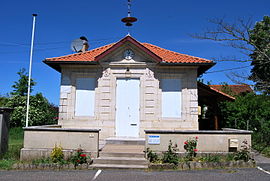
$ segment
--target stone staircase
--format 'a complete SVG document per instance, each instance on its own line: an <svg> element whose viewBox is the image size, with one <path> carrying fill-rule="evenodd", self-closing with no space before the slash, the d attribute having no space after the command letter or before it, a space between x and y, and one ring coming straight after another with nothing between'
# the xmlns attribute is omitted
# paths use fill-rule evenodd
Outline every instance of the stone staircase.
<svg viewBox="0 0 270 181"><path fill-rule="evenodd" d="M105 169L103 168L122 169L143 169L148 168L148 162L145 158L144 150L145 148L145 140L140 138L108 138L105 145L100 153L98 158L93 160L93 164L92 167L94 168L98 168Z"/></svg>

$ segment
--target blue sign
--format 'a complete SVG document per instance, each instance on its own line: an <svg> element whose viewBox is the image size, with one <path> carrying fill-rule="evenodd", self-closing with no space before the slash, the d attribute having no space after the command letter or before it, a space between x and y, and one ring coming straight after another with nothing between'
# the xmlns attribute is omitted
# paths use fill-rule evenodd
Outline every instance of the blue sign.
<svg viewBox="0 0 270 181"><path fill-rule="evenodd" d="M160 143L160 135L148 135L148 144L155 145L161 144Z"/></svg>

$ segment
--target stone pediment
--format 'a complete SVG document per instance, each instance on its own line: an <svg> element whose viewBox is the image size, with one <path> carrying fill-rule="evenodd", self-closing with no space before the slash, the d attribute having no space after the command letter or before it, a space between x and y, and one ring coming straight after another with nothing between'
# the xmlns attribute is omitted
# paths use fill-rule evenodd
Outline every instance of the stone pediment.
<svg viewBox="0 0 270 181"><path fill-rule="evenodd" d="M115 49L111 51L105 56L99 60L100 64L140 64L153 63L157 63L158 61L156 60L141 48L135 45L131 42L129 41L127 41L125 42Z"/></svg>
<svg viewBox="0 0 270 181"><path fill-rule="evenodd" d="M133 46L129 44L127 44L120 47L114 51L108 54L107 56L100 60L100 64L140 64L153 63L157 63L156 61L144 52Z"/></svg>

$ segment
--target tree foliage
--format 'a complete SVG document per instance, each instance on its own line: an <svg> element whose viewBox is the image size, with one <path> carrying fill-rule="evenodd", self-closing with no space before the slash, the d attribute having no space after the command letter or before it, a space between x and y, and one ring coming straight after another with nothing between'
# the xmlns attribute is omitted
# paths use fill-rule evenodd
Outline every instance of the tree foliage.
<svg viewBox="0 0 270 181"><path fill-rule="evenodd" d="M18 72L17 73L19 76L20 77L19 80L14 82L14 85L11 86L15 89L11 92L11 95L16 95L23 96L27 95L28 89L28 76L25 69L23 68ZM36 82L33 81L33 79L31 79L30 84L31 86L30 91L31 93L33 89L32 88L35 84L36 86Z"/></svg>
<svg viewBox="0 0 270 181"><path fill-rule="evenodd" d="M270 18L269 16L265 16L262 21L256 23L254 27L250 32L250 37L249 41L254 45L254 49L253 53L249 54L252 60L251 66L252 64L253 66L251 73L250 79L256 82L256 88L268 94L270 94Z"/></svg>
<svg viewBox="0 0 270 181"><path fill-rule="evenodd" d="M237 49L247 57L246 59L239 58L235 57L222 57L222 61L251 62L251 66L253 66L251 75L246 77L252 80L256 83L255 88L267 94L270 94L270 81L269 77L270 73L270 16L265 16L262 21L259 22L258 21L254 27L251 19L244 20L240 18L237 22L233 23L226 22L224 18L218 19L211 19L210 21L215 27L215 28L208 30L202 34L196 34L192 36L195 38L204 39L222 42L229 46ZM245 68L245 66L237 68Z"/></svg>
<svg viewBox="0 0 270 181"><path fill-rule="evenodd" d="M234 96L235 96L235 95L232 90L231 87L229 87L228 83L224 82L221 83L222 87L221 85L221 91L229 95Z"/></svg>
<svg viewBox="0 0 270 181"><path fill-rule="evenodd" d="M56 107L49 103L47 99L40 93L37 94L33 96L30 96L29 118L29 126L35 125L44 125L53 124L57 123L57 116L58 112ZM10 98L7 104L8 107L13 108L14 108L14 110L11 115L10 126L13 127L18 127L25 126L26 116L26 105L27 97L25 96L21 96L17 95Z"/></svg>
<svg viewBox="0 0 270 181"><path fill-rule="evenodd" d="M270 145L270 134L269 136L270 130L270 96L264 95L257 95L250 93L243 96L238 96L234 102L225 102L221 103L220 108L221 106L221 112L225 122L225 126L238 129L246 129L254 131L253 140L257 141L258 143L262 143Z"/></svg>
<svg viewBox="0 0 270 181"><path fill-rule="evenodd" d="M17 73L19 77L18 81L15 81L15 83L12 87L15 89L11 93L12 96L7 98L3 98L3 101L5 101L5 107L9 107L14 109L12 113L11 112L10 122L10 126L13 127L20 127L25 126L26 116L26 107L28 87L28 76L24 69L22 69ZM58 109L57 107L49 103L49 101L40 93L35 94L37 95L30 96L29 117L29 125L40 125L53 124L57 123ZM31 79L31 92L32 90L32 85L33 87L36 83Z"/></svg>
<svg viewBox="0 0 270 181"><path fill-rule="evenodd" d="M8 101L8 97L0 96L0 107L5 107Z"/></svg>

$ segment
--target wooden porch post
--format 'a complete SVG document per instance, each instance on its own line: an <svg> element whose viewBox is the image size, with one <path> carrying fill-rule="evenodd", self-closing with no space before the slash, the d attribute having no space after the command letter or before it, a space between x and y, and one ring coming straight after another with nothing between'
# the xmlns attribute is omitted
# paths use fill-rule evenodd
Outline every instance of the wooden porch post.
<svg viewBox="0 0 270 181"><path fill-rule="evenodd" d="M218 120L218 116L215 114L217 114L215 110L214 121L214 129L217 130L219 129Z"/></svg>

